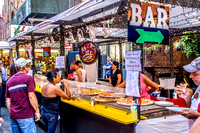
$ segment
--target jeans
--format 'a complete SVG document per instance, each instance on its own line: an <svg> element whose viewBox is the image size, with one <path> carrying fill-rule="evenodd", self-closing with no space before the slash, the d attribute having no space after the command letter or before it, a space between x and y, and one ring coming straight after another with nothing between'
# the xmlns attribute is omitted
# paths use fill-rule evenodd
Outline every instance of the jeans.
<svg viewBox="0 0 200 133"><path fill-rule="evenodd" d="M2 86L0 86L0 117L1 115L1 98L2 100L1 96L2 90Z"/></svg>
<svg viewBox="0 0 200 133"><path fill-rule="evenodd" d="M43 111L41 112L41 116L44 122L46 129L46 133L55 133L55 132L57 125L58 118L58 114L56 114L48 113Z"/></svg>
<svg viewBox="0 0 200 133"><path fill-rule="evenodd" d="M34 117L30 118L24 119L13 119L9 120L11 121L12 133L36 133L36 128L35 124Z"/></svg>
<svg viewBox="0 0 200 133"><path fill-rule="evenodd" d="M1 95L1 107L5 107L5 94L6 88L6 84L2 84L1 88L2 86Z"/></svg>

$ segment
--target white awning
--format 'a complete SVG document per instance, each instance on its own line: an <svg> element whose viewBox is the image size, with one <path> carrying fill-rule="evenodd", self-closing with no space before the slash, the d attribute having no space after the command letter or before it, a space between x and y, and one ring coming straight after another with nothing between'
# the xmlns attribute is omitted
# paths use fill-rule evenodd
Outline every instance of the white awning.
<svg viewBox="0 0 200 133"><path fill-rule="evenodd" d="M15 42L11 42L9 43L5 41L0 41L0 49L10 49L15 46Z"/></svg>

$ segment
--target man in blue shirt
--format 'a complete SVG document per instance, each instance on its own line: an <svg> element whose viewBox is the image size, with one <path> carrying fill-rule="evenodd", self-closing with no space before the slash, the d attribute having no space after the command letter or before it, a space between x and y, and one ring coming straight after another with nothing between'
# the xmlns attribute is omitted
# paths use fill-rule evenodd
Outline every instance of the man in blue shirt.
<svg viewBox="0 0 200 133"><path fill-rule="evenodd" d="M103 68L105 71L105 73L104 78L107 79L109 78L110 74L112 68L110 67L112 66L111 57L109 55L107 58L107 62L103 67Z"/></svg>

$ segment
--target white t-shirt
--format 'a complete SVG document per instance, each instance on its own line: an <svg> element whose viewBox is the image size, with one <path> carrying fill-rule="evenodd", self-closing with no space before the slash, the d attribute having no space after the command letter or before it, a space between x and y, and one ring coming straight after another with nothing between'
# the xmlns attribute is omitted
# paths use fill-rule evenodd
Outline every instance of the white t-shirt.
<svg viewBox="0 0 200 133"><path fill-rule="evenodd" d="M79 69L77 70L81 70L82 74L82 82L85 82L86 76L86 71L83 69ZM75 74L75 81L79 81L77 74L76 76Z"/></svg>
<svg viewBox="0 0 200 133"><path fill-rule="evenodd" d="M200 86L198 86L193 96L192 95L192 99L190 109L192 109L196 111L196 112L200 112ZM196 119L192 120L194 119L189 119L189 125L190 129ZM194 98L194 97L198 92L198 98Z"/></svg>

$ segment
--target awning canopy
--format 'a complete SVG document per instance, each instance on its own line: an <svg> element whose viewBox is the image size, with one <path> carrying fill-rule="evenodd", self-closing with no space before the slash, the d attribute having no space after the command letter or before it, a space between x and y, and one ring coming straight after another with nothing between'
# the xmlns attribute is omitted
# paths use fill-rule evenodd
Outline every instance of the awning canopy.
<svg viewBox="0 0 200 133"><path fill-rule="evenodd" d="M35 39L36 38L43 36L37 33L43 33L47 35L52 33L45 33L45 31L55 28L60 27L58 26L63 25L65 29L70 28L76 27L77 25L81 25L96 20L100 18L103 18L111 14L114 14L127 7L126 6L127 2L123 0L88 0L63 12L47 20L36 25L31 28L26 32L22 32L11 38L7 41L17 41L15 40L21 41L21 37L25 37L30 39L32 34L33 35ZM169 28L175 29L179 29L193 27L200 26L200 8L190 7L186 7L181 4L177 4L170 5L172 4L163 4L165 7L165 5L170 7L169 26ZM116 36L122 35L127 38L126 32L127 34L127 28L122 28L124 29L120 30L111 29L111 31L115 31L115 34L110 34ZM104 27L100 26L102 27L98 27L99 31L98 35L102 35L102 28ZM114 24L113 21L109 21L110 24ZM159 4L161 3L155 2L148 2L151 3L155 3ZM123 34L119 33L122 32Z"/></svg>
<svg viewBox="0 0 200 133"><path fill-rule="evenodd" d="M13 48L16 44L15 42L11 42L9 43L5 41L0 41L0 49L9 49Z"/></svg>

